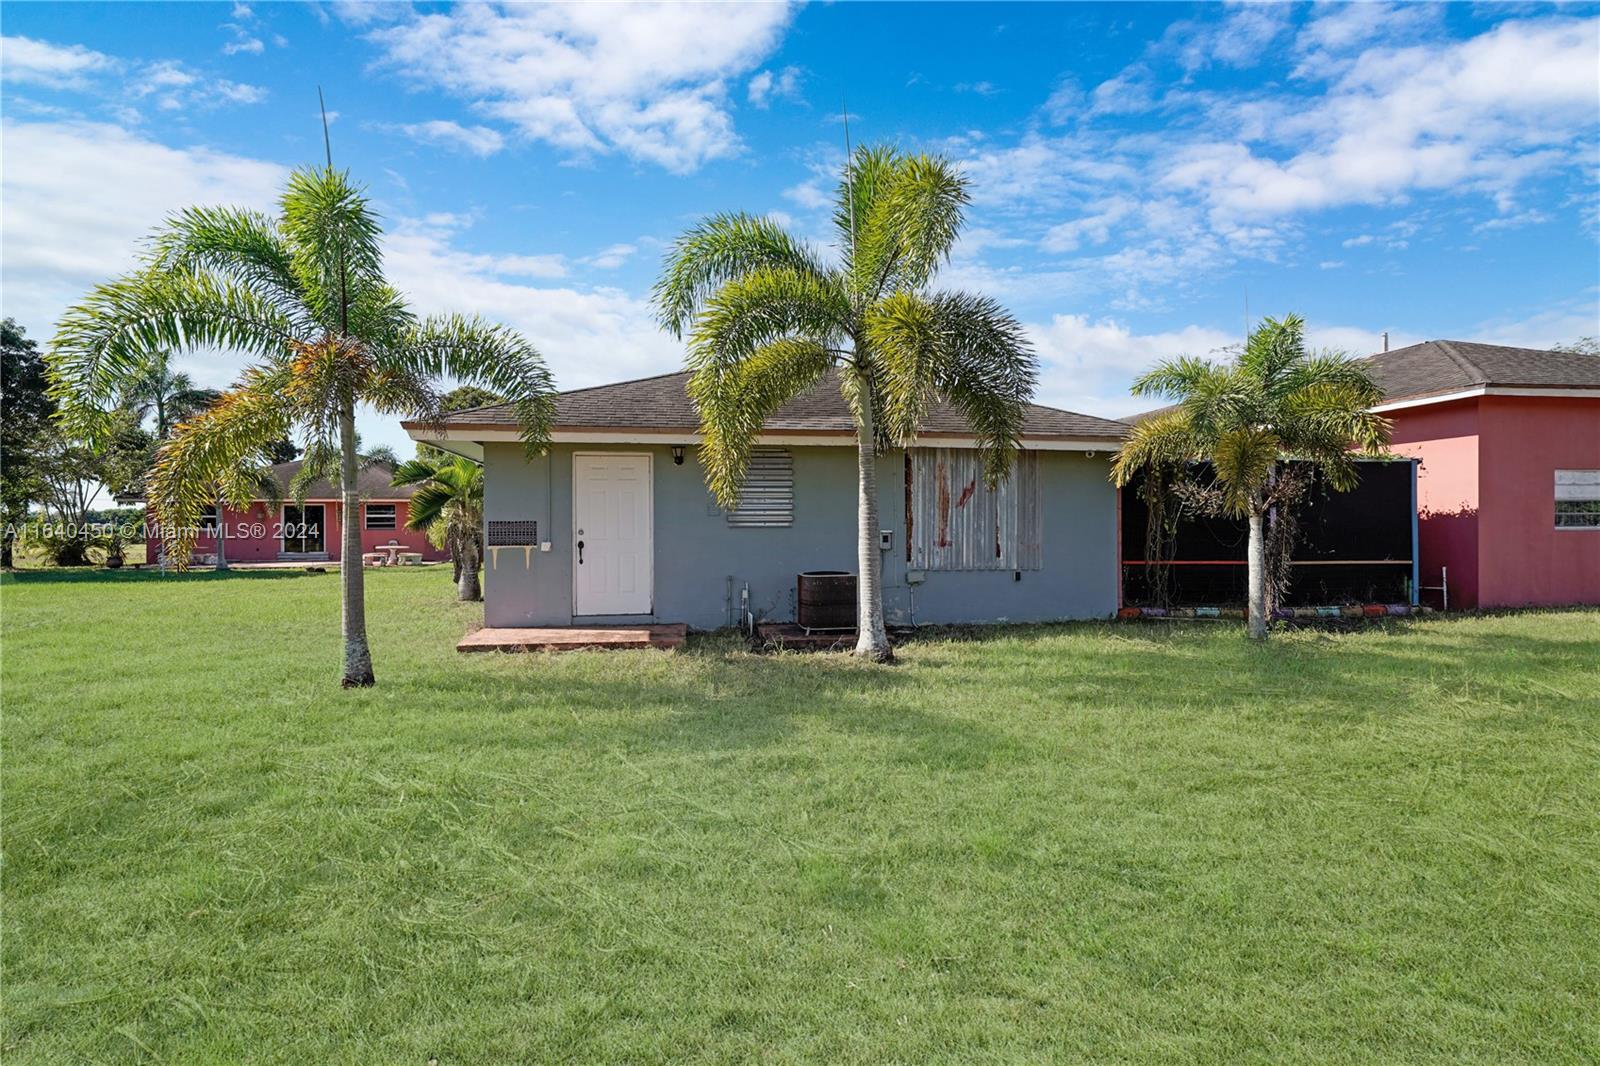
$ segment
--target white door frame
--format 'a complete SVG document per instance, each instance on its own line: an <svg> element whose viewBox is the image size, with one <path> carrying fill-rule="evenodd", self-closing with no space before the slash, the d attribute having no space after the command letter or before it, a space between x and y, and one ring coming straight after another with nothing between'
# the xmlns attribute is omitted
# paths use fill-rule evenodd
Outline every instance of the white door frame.
<svg viewBox="0 0 1600 1066"><path fill-rule="evenodd" d="M644 460L645 529L648 550L645 555L648 566L646 589L647 601L642 611L600 612L602 617L608 614L634 615L649 615L654 613L654 531L653 456L650 452L590 451L573 453L571 488L571 514L572 550L570 555L572 576L571 585L572 611L574 617L594 617L596 612L583 613L579 611L578 594L579 567L577 542L583 538L579 536L580 467L583 460L598 458L631 458Z"/></svg>

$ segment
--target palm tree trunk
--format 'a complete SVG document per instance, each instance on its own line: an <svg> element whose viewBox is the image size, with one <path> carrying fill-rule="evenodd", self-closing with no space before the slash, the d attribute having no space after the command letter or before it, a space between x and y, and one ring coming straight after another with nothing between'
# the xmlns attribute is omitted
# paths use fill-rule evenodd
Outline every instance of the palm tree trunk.
<svg viewBox="0 0 1600 1066"><path fill-rule="evenodd" d="M216 572L227 572L229 568L225 552L226 527L225 522L225 502L219 498L216 504L217 515L218 519L215 538L216 557L215 568Z"/></svg>
<svg viewBox="0 0 1600 1066"><path fill-rule="evenodd" d="M358 464L353 398L346 397L342 402L339 418L342 496L341 525L342 541L340 567L342 592L341 616L344 657L342 687L369 687L375 680L365 626L364 597L364 571L362 566L359 517Z"/></svg>
<svg viewBox="0 0 1600 1066"><path fill-rule="evenodd" d="M458 600L464 602L475 602L482 599L482 595L479 580L479 561L475 539L470 536L463 536L458 540L457 549L458 589Z"/></svg>
<svg viewBox="0 0 1600 1066"><path fill-rule="evenodd" d="M854 651L855 655L877 662L889 662L893 657L884 622L881 581L882 556L878 545L879 527L874 422L870 393L863 384L860 400L861 416L857 426L858 452L858 641Z"/></svg>
<svg viewBox="0 0 1600 1066"><path fill-rule="evenodd" d="M1264 640L1267 636L1266 585L1265 577L1264 518L1260 511L1252 509L1249 514L1248 565L1248 632L1251 639Z"/></svg>

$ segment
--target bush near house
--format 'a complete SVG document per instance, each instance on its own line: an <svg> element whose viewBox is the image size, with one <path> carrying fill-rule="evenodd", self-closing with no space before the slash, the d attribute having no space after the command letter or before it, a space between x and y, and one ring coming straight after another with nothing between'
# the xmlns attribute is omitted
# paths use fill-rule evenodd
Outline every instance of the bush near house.
<svg viewBox="0 0 1600 1066"><path fill-rule="evenodd" d="M391 665L385 687L346 694L335 689L337 576L290 573L159 575L55 572L1 577L5 730L4 1060L8 1065L67 1061L478 1062L534 1061L1031 1062L1593 1061L1600 1053L1592 1008L1600 994L1600 712L1592 680L1600 651L1600 611L1412 621L1345 634L1286 632L1269 650L1239 639L1235 627L1075 625L933 635L901 646L893 671L840 656L751 656L732 638L698 638L683 652L459 657L451 645L482 608L453 601L434 574L370 573L371 640Z"/></svg>

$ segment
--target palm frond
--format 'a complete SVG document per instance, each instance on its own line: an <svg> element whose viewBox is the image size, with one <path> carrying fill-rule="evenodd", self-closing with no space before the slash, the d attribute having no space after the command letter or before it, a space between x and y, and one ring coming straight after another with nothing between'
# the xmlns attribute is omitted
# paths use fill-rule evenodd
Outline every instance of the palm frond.
<svg viewBox="0 0 1600 1066"><path fill-rule="evenodd" d="M664 261L663 270L651 296L661 325L679 338L694 317L719 286L763 268L781 268L797 274L823 275L826 271L815 253L770 219L740 212L714 215L689 230L673 244Z"/></svg>
<svg viewBox="0 0 1600 1066"><path fill-rule="evenodd" d="M1195 435L1187 412L1180 408L1144 419L1135 425L1114 458L1112 465L1112 481L1119 487L1127 485L1139 471L1156 466L1179 466L1204 456L1204 444Z"/></svg>
<svg viewBox="0 0 1600 1066"><path fill-rule="evenodd" d="M150 267L161 273L205 273L225 278L278 307L288 318L299 319L307 305L293 266L292 255L272 217L247 209L216 206L188 207L168 217L151 239L148 260ZM308 331L311 323L297 320L297 330Z"/></svg>
<svg viewBox="0 0 1600 1066"><path fill-rule="evenodd" d="M429 378L449 375L465 383L482 386L505 398L517 416L524 447L531 456L547 445L555 408L553 380L541 354L519 331L472 316L444 315L429 317L397 339L393 347L379 354L378 369Z"/></svg>
<svg viewBox="0 0 1600 1066"><path fill-rule="evenodd" d="M847 269L853 280L875 276L869 264L879 261L879 253L862 245L863 230L872 206L884 188L892 181L898 160L898 154L890 145L862 145L857 148L847 161L834 196L833 220L839 247L844 250Z"/></svg>
<svg viewBox="0 0 1600 1066"><path fill-rule="evenodd" d="M484 488L483 469L465 458L451 463L440 464L427 479L420 482L410 501L407 528L427 529L441 522L453 520L475 526L482 515Z"/></svg>
<svg viewBox="0 0 1600 1066"><path fill-rule="evenodd" d="M1217 484L1222 491L1224 505L1229 512L1242 515L1250 512L1257 496L1265 487L1275 464L1283 455L1282 442L1271 429L1257 426L1242 426L1230 430L1217 437L1207 450Z"/></svg>
<svg viewBox="0 0 1600 1066"><path fill-rule="evenodd" d="M964 414L985 454L986 473L995 484L1009 471L1020 437L1027 404L1036 384L1037 361L1020 323L990 298L964 293L940 293L926 299L909 292L898 292L880 301L866 316L870 356L880 370L873 376L881 392L879 412L893 442L904 447L913 443L928 405L936 395L947 400Z"/></svg>
<svg viewBox="0 0 1600 1066"><path fill-rule="evenodd" d="M279 230L290 254L291 267L299 290L317 320L325 329L349 332L349 311L364 290L381 288L381 227L363 192L350 182L348 175L322 166L296 169L282 198Z"/></svg>
<svg viewBox="0 0 1600 1066"><path fill-rule="evenodd" d="M224 348L273 360L281 357L295 341L294 324L275 304L228 280L190 272L159 273L147 270L99 286L62 318L46 358L52 378L51 391L68 426L92 440L104 433L103 405L113 400L125 382L139 374L152 352Z"/></svg>
<svg viewBox="0 0 1600 1066"><path fill-rule="evenodd" d="M858 220L859 231L857 251L851 266L856 276L855 290L870 302L886 291L922 289L948 257L963 223L964 209L970 198L965 181L950 162L932 155L896 157L884 180L875 185L865 218Z"/></svg>
<svg viewBox="0 0 1600 1066"><path fill-rule="evenodd" d="M243 510L256 496L257 487L250 472L259 468L259 459L272 442L286 435L291 426L291 409L283 398L281 374L254 369L247 371L240 386L225 393L215 405L175 429L171 438L161 447L145 485L170 556L179 569L186 569L202 510L222 496L230 505Z"/></svg>
<svg viewBox="0 0 1600 1066"><path fill-rule="evenodd" d="M689 338L688 365L694 370L730 365L773 342L791 336L800 336L835 349L850 323L850 305L834 279L781 266L762 267L726 282L707 302Z"/></svg>
<svg viewBox="0 0 1600 1066"><path fill-rule="evenodd" d="M398 487L419 484L431 479L440 468L450 464L453 460L441 460L420 456L404 461L395 467L392 474L391 485Z"/></svg>
<svg viewBox="0 0 1600 1066"><path fill-rule="evenodd" d="M692 374L687 389L700 414L702 441L699 458L706 472L707 485L722 506L733 507L739 499L750 455L767 418L821 378L833 364L833 354L826 345L808 338L783 338L768 343L734 365L706 365Z"/></svg>
<svg viewBox="0 0 1600 1066"><path fill-rule="evenodd" d="M1304 320L1300 315L1288 314L1281 320L1269 317L1250 332L1243 351L1237 361L1237 367L1260 383L1269 392L1280 383L1289 370L1302 362L1307 354L1304 342Z"/></svg>

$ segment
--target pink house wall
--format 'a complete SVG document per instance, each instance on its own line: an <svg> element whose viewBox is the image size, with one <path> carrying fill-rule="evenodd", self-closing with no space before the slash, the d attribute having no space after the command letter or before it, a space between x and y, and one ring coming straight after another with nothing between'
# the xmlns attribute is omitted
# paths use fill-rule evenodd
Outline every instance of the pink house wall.
<svg viewBox="0 0 1600 1066"><path fill-rule="evenodd" d="M1586 398L1487 396L1394 411L1393 451L1419 458L1418 495L1422 585L1438 586L1441 567L1448 567L1452 608L1600 603L1600 530L1554 527L1554 470L1600 468L1600 399ZM1428 593L1423 602L1438 604L1438 593Z"/></svg>
<svg viewBox="0 0 1600 1066"><path fill-rule="evenodd" d="M1478 599L1478 469L1479 433L1477 400L1469 400L1393 412L1392 451L1419 459L1418 486L1420 585L1438 587L1442 569L1448 569L1451 607L1475 607ZM1437 606L1440 600L1437 592L1424 594L1423 602Z"/></svg>
<svg viewBox="0 0 1600 1066"><path fill-rule="evenodd" d="M1554 470L1559 469L1600 469L1600 398L1564 398L1486 396L1480 400L1479 478L1481 505L1479 560L1480 603L1485 606L1600 604L1600 529L1554 527Z"/></svg>
<svg viewBox="0 0 1600 1066"><path fill-rule="evenodd" d="M269 509L259 500L244 512L228 507L224 509L225 527L228 534L225 553L229 562L257 562L276 561L281 558L283 521L281 508ZM427 561L447 558L447 553L429 543L424 532L404 528L409 512L409 501L369 501L376 503L394 503L396 508L396 528L392 530L361 529L362 552L375 550L393 541L403 545L407 551L420 552ZM325 506L324 542L328 559L336 561L341 557L342 539L341 504L336 502L307 501ZM161 541L151 516L149 533L146 540L147 559L155 561L161 550ZM196 538L194 551L203 554L215 553L216 545L215 537L203 535Z"/></svg>

